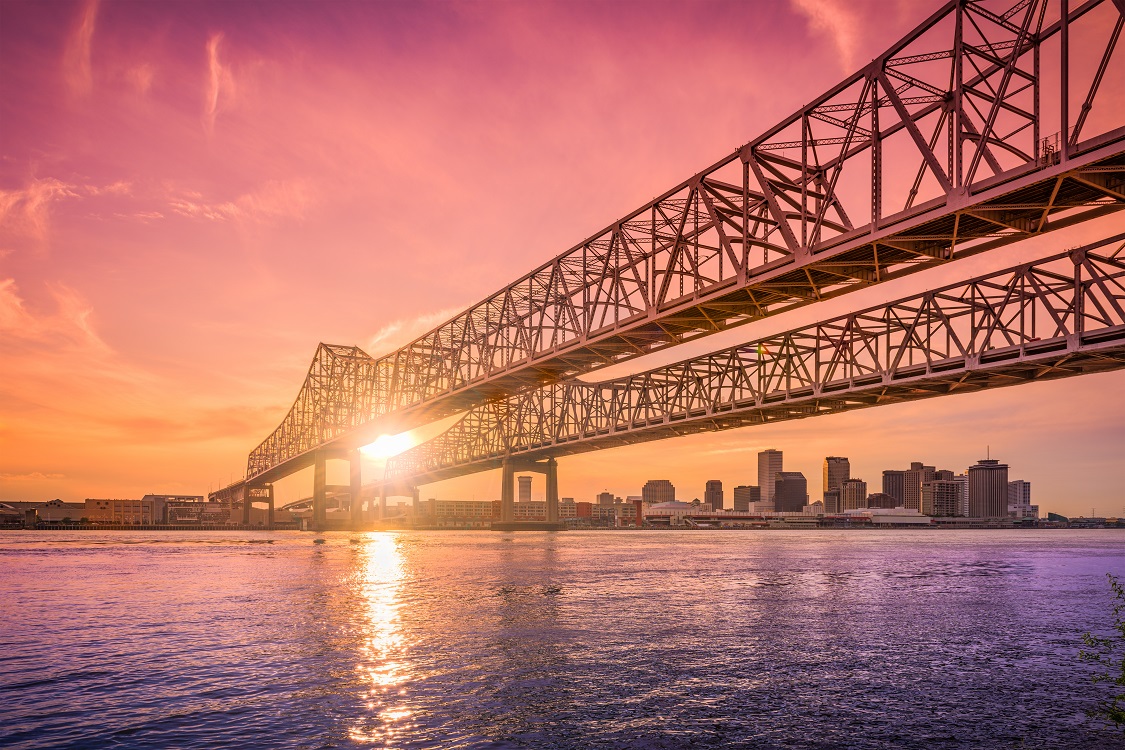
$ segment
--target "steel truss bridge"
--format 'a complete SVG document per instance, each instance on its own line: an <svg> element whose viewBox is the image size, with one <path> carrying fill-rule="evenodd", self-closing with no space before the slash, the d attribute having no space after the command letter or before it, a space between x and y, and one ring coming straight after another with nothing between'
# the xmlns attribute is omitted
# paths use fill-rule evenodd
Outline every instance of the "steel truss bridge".
<svg viewBox="0 0 1125 750"><path fill-rule="evenodd" d="M450 432L390 463L385 490L506 464L503 499L510 510L512 467L546 471L549 487L558 485L554 456L611 445L853 408L997 384L1033 371L1041 377L1110 367L1115 350L1083 338L1091 321L1084 310L1062 318L1048 337L1008 324L973 328L989 315L1002 316L1010 305L984 293L1004 280L976 280L968 317L949 298L903 301L810 331L791 331L792 343L763 342L772 358L747 358L745 346L593 387L575 379L604 367L795 308L1117 211L1125 206L1125 135L1120 92L1102 84L1125 58L1119 43L1125 19L1125 0L951 0L867 66L722 159L395 352L375 359L356 347L320 344L296 401L282 422L249 456L246 479L225 491L272 498L272 481L314 465L314 500L323 508L325 459L351 459L353 497L360 491L358 448L376 438L456 414L467 414ZM901 315L910 305L969 327L946 342L936 320L899 342L875 338L868 325L875 317ZM1101 289L1114 287L1117 256L1083 252L1082 272ZM1023 334L1045 341L1068 335L1078 348L1050 364ZM1021 286L1018 303L1058 317L1064 308ZM1004 369L994 365L995 336L1010 336L1019 351ZM821 358L830 350L850 353L828 372L798 356L801 346ZM1036 265L1011 274L1053 290ZM864 351L875 345L896 348L894 362ZM1102 302L1117 312L1121 296L1109 295ZM1077 305L1089 296L1084 288L1071 290ZM520 415L543 422L518 425ZM723 374L701 378L696 368Z"/></svg>
<svg viewBox="0 0 1125 750"><path fill-rule="evenodd" d="M478 405L444 434L389 460L386 478L402 483L423 484L499 467L511 459L534 460L690 434L762 424L1125 367L1125 233L1108 240L1007 269L622 378L595 383L563 382Z"/></svg>

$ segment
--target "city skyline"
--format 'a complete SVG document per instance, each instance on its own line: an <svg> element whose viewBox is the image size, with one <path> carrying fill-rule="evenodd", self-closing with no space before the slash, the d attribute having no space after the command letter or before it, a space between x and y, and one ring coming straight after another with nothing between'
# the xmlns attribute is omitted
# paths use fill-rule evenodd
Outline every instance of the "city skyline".
<svg viewBox="0 0 1125 750"><path fill-rule="evenodd" d="M336 8L315 19L290 8L269 18L224 5L3 4L0 103L6 134L0 170L0 348L0 500L68 498L211 490L243 475L246 455L285 415L317 341L357 344L373 355L392 350L720 156L859 67L931 12L924 3L790 3L755 6L715 3L687 19L670 7L506 5L486 14L477 6L369 6L343 24ZM874 485L878 464L905 466L918 457L948 467L947 447L971 439L1027 461L1038 500L1069 515L1117 502L1116 467L1125 437L1124 373L1119 372L624 448L566 459L560 462L561 494L592 496L610 474L638 487L658 466L699 486L714 476L730 477L729 487L756 482L753 471L741 472L737 456L777 444L815 486L820 458L848 446L854 474ZM816 305L620 366L642 368L845 309L1091 241L1124 228L1118 214L940 268ZM432 486L438 494L496 495L499 478L492 472ZM725 73L741 66L800 79L800 85L758 86L747 78L734 91ZM711 102L705 119L673 106L659 119L645 113L669 92ZM278 484L280 499L307 493L310 478L306 472ZM745 45L745 28L771 30L754 45ZM577 61L569 50L570 38L580 37L587 54ZM1115 67L1103 88L1125 91ZM326 97L324 80L354 96ZM808 52L795 62L785 53L796 45ZM441 222L432 221L432 206L448 207ZM1073 466L1077 481L1052 466Z"/></svg>

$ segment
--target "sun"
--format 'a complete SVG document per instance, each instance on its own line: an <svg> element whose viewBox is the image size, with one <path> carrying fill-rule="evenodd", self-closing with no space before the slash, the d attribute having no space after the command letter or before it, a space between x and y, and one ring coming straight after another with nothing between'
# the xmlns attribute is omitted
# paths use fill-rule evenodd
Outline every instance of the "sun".
<svg viewBox="0 0 1125 750"><path fill-rule="evenodd" d="M369 458L384 459L397 455L413 447L414 443L408 432L395 435L381 435L372 443L360 448L361 452Z"/></svg>

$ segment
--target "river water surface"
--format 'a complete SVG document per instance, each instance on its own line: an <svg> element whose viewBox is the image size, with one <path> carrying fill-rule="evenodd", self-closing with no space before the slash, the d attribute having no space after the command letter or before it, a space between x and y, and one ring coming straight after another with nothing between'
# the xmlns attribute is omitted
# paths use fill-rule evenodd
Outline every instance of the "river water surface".
<svg viewBox="0 0 1125 750"><path fill-rule="evenodd" d="M1113 531L827 531L409 532L306 534L295 532L0 532L0 748L624 747L631 748L732 747L766 748L993 747L1121 748L1125 735L1084 715L1099 694L1079 653L1082 632L1107 632L1113 622L1106 572L1125 576L1125 533Z"/></svg>

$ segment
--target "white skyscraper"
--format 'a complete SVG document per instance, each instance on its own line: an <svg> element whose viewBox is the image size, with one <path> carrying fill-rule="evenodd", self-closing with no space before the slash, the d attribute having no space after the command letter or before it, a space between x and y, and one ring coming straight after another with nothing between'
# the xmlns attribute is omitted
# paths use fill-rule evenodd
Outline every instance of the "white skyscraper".
<svg viewBox="0 0 1125 750"><path fill-rule="evenodd" d="M783 471L783 452L775 449L768 449L758 453L758 485L761 489L761 497L764 502L774 502L777 476Z"/></svg>

